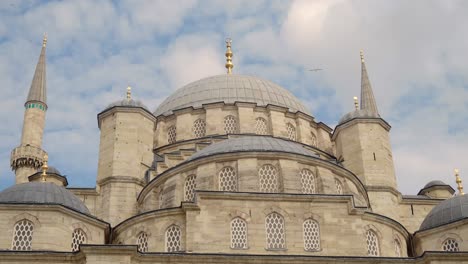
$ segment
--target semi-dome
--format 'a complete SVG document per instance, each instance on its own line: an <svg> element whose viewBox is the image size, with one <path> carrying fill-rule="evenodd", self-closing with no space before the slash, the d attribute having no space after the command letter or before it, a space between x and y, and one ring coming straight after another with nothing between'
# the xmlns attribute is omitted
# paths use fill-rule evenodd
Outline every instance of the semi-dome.
<svg viewBox="0 0 468 264"><path fill-rule="evenodd" d="M242 102L255 103L259 106L275 105L288 108L290 112L295 112L299 111L311 115L307 109L292 93L278 85L266 80L256 77L241 75L225 74L206 78L193 82L175 91L174 93L161 103L154 113L155 117L162 114L169 115L174 110L190 107L199 108L204 104L220 102L229 103Z"/></svg>
<svg viewBox="0 0 468 264"><path fill-rule="evenodd" d="M141 101L132 99L125 99L117 101L116 101L110 104L106 107L104 111L113 107L131 107L142 108L149 111L148 109Z"/></svg>
<svg viewBox="0 0 468 264"><path fill-rule="evenodd" d="M286 140L269 136L241 136L237 138L231 138L211 145L197 152L188 159L188 161L218 154L244 152L277 152L290 153L313 157L319 157L319 155L313 151L306 148L301 144Z"/></svg>
<svg viewBox="0 0 468 264"><path fill-rule="evenodd" d="M424 189L436 186L448 186L448 184L447 184L442 181L438 180L433 180L429 182L424 186L423 190Z"/></svg>
<svg viewBox="0 0 468 264"><path fill-rule="evenodd" d="M420 227L420 230L423 230L444 225L461 219L468 218L468 195L459 195L446 200L445 200L433 208L425 218Z"/></svg>
<svg viewBox="0 0 468 264"><path fill-rule="evenodd" d="M61 172L55 167L53 166L48 166L47 173L48 174L55 174L60 175L62 176ZM40 168L36 171L38 172L42 172L42 168Z"/></svg>
<svg viewBox="0 0 468 264"><path fill-rule="evenodd" d="M80 212L85 214L89 214L89 211L86 206L81 200L68 190L53 183L47 182L29 182L27 183L17 184L0 192L0 203L23 204L59 204Z"/></svg>
<svg viewBox="0 0 468 264"><path fill-rule="evenodd" d="M339 124L342 124L350 120L357 118L380 118L380 115L376 112L365 109L360 109L353 111L346 114L339 120Z"/></svg>

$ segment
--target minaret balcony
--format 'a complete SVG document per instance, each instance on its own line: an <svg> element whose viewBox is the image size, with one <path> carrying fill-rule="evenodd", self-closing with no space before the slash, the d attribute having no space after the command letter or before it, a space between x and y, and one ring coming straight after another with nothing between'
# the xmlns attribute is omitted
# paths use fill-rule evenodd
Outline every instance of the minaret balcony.
<svg viewBox="0 0 468 264"><path fill-rule="evenodd" d="M11 154L10 163L12 170L15 170L20 167L32 167L38 170L42 166L43 158L47 153L43 150L41 148L29 145L23 145L19 146L12 150Z"/></svg>

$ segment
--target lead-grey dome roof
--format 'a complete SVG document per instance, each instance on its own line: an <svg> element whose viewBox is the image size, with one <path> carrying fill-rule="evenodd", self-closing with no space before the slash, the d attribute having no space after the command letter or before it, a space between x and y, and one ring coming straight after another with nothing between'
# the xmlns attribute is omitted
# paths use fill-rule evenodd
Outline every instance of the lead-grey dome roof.
<svg viewBox="0 0 468 264"><path fill-rule="evenodd" d="M360 109L353 111L346 114L339 120L339 124L341 124L346 122L355 118L380 118L380 116L379 114L372 111L370 111L366 109Z"/></svg>
<svg viewBox="0 0 468 264"><path fill-rule="evenodd" d="M447 186L449 185L445 183L442 181L438 180L434 180L429 182L424 186L423 190L424 189L429 188L435 186Z"/></svg>
<svg viewBox="0 0 468 264"><path fill-rule="evenodd" d="M225 74L206 78L193 82L177 90L160 104L154 113L155 117L162 114L171 114L173 110L189 107L199 108L204 104L220 102L230 103L241 102L255 103L259 106L265 106L269 104L289 108L289 111L294 112L299 111L311 115L307 109L292 93L278 85L266 80L256 77L241 75L229 74Z"/></svg>
<svg viewBox="0 0 468 264"><path fill-rule="evenodd" d="M419 230L423 230L447 224L461 219L468 218L468 195L459 195L443 201L438 205L433 208L425 218L421 225Z"/></svg>
<svg viewBox="0 0 468 264"><path fill-rule="evenodd" d="M106 110L116 106L125 107L139 107L149 111L148 109L141 101L132 99L124 99L112 103L108 105L105 109Z"/></svg>
<svg viewBox="0 0 468 264"><path fill-rule="evenodd" d="M61 172L55 167L53 166L48 166L47 173L48 174L55 174L60 175L62 176ZM40 168L36 171L38 172L42 172L42 168Z"/></svg>
<svg viewBox="0 0 468 264"><path fill-rule="evenodd" d="M24 204L59 204L70 208L85 214L89 214L89 211L83 202L76 196L68 190L53 183L47 182L29 182L27 183L17 184L0 192L0 203L9 203L13 204L17 203Z"/></svg>
<svg viewBox="0 0 468 264"><path fill-rule="evenodd" d="M319 155L313 151L306 148L301 144L286 140L267 136L239 136L241 137L227 139L211 145L197 152L188 159L188 161L192 160L217 154L240 152L283 152L296 154L313 157L318 157Z"/></svg>

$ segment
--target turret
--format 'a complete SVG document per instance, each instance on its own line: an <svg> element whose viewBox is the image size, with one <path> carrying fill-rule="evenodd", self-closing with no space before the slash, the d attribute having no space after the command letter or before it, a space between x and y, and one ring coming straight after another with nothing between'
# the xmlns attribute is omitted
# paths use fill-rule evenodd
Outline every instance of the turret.
<svg viewBox="0 0 468 264"><path fill-rule="evenodd" d="M360 106L355 102L355 110L342 117L334 131L333 138L336 144L336 150L337 156L343 160L344 167L355 173L366 186L371 198L375 193L378 200L385 196L381 192L391 193L394 198L398 194L392 154L389 135L390 126L385 120L380 117L367 71L363 55L361 50L361 101ZM374 203L379 203L375 199Z"/></svg>
<svg viewBox="0 0 468 264"><path fill-rule="evenodd" d="M46 48L47 38L44 34L43 44L27 99L25 103L25 109L21 142L19 146L12 150L10 164L16 175L16 184L28 182L28 177L36 172L41 166L43 162L43 158L46 154L42 147L43 134L45 123L45 115L47 110L46 97Z"/></svg>
<svg viewBox="0 0 468 264"><path fill-rule="evenodd" d="M118 224L121 221L130 217L136 213L136 198L141 189L146 183L145 176L150 169L153 161L153 143L155 120L154 116L141 102L131 98L131 88L127 87L127 98L113 103L98 115L98 125L100 129L100 139L98 168L97 185L102 197L101 213L100 217L114 225Z"/></svg>

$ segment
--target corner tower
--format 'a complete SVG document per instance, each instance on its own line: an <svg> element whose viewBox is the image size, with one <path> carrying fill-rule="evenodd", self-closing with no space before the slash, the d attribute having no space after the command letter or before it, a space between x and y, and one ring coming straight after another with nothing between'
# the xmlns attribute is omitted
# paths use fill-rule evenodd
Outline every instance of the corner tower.
<svg viewBox="0 0 468 264"><path fill-rule="evenodd" d="M371 198L374 193L378 193L377 199L384 197L383 192L389 193L395 198L398 193L393 160L389 136L390 126L385 120L380 117L377 106L369 79L363 55L361 50L361 102L360 107L356 103L356 109L342 117L333 134L333 139L336 144L336 148L337 156L341 158L345 167L357 175L364 184L365 184Z"/></svg>
<svg viewBox="0 0 468 264"><path fill-rule="evenodd" d="M145 176L147 172L151 168L154 157L153 154L153 143L155 124L156 119L141 102L131 98L131 88L127 87L127 98L113 103L98 115L98 124L100 131L99 160L98 164L97 187L101 196L101 209L98 216L114 226L124 220L136 214L137 210L136 200L139 193L146 183Z"/></svg>
<svg viewBox="0 0 468 264"><path fill-rule="evenodd" d="M45 115L47 110L46 97L46 50L47 38L45 34L41 51L27 99L25 103L25 109L21 141L20 145L14 149L11 154L10 164L16 175L16 184L28 182L28 176L34 174L41 166L43 162L43 157L47 154L42 148L43 133L45 124Z"/></svg>

